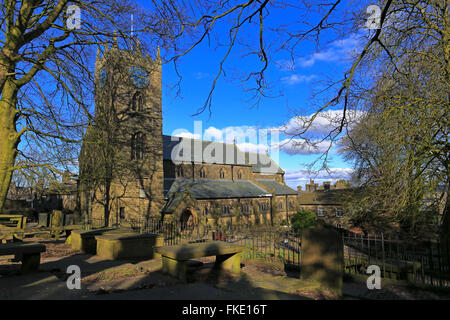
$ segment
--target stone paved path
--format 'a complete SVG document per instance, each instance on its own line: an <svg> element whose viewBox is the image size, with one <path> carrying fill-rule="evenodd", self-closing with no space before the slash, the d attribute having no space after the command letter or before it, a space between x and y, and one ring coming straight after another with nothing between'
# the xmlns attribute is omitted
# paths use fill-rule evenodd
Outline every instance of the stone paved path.
<svg viewBox="0 0 450 320"><path fill-rule="evenodd" d="M364 284L356 283L344 283L344 295L350 298L366 299L373 300L450 300L450 293L438 293L433 291L401 286L390 285L383 287L379 290L369 290Z"/></svg>

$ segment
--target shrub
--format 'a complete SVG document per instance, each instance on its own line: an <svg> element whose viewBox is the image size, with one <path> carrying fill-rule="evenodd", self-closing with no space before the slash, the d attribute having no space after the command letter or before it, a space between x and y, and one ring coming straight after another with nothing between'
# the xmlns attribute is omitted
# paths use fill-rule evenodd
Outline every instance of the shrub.
<svg viewBox="0 0 450 320"><path fill-rule="evenodd" d="M316 222L316 215L313 213L309 211L302 209L295 214L291 217L291 222L293 230L298 233L302 233L303 231L314 227Z"/></svg>

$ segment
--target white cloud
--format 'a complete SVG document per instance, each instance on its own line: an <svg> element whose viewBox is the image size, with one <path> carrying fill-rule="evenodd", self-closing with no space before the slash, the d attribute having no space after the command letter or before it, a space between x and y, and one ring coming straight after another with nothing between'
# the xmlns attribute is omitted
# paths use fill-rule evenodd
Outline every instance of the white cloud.
<svg viewBox="0 0 450 320"><path fill-rule="evenodd" d="M282 151L290 155L301 155L320 154L326 152L330 146L330 143L326 141L315 141L307 142L301 139L285 139L280 142L278 146L280 151Z"/></svg>
<svg viewBox="0 0 450 320"><path fill-rule="evenodd" d="M283 132L284 128L259 129L255 127L247 126L241 126L227 127L223 129L219 129L212 126L204 131L203 136L200 134L194 134L185 129L176 130L172 135L179 137L202 139L208 141L215 141L229 143L231 144L235 142L238 148L244 152L265 153L267 152L272 153L280 151L290 155L302 155L321 154L327 151L330 146L330 142L324 141L312 140L308 142L301 139L289 139L279 140L278 133ZM297 127L296 119L292 119L286 127L286 132L294 132ZM321 126L327 126L322 123ZM272 129L272 134L269 133ZM318 127L314 129L319 130Z"/></svg>
<svg viewBox="0 0 450 320"><path fill-rule="evenodd" d="M281 60L277 62L278 65L281 70L294 70L296 66L304 67L304 68L313 66L318 62L330 62L341 61L353 57L362 50L364 32L357 32L359 33L354 33L347 37L342 39L331 42L324 50L312 53L306 56L297 58L293 61L287 60Z"/></svg>
<svg viewBox="0 0 450 320"><path fill-rule="evenodd" d="M309 183L310 179L314 179L315 182L320 184L324 181L330 181L333 183L341 179L349 180L354 169L348 168L332 168L329 173L326 171L321 171L317 173L313 173L306 169L291 170L287 169L285 171L285 178L286 184L292 188L296 189L297 186L302 185Z"/></svg>
<svg viewBox="0 0 450 320"><path fill-rule="evenodd" d="M317 52L312 54L307 57L303 57L299 58L296 60L296 64L300 65L302 67L309 67L313 66L316 62L320 61L331 62L338 60L342 58L342 55L338 54L337 50L335 48L331 48L321 52Z"/></svg>
<svg viewBox="0 0 450 320"><path fill-rule="evenodd" d="M285 83L289 85L293 85L301 83L306 83L318 77L316 75L312 75L308 76L304 75L293 74L293 75L286 77L281 78L280 80Z"/></svg>
<svg viewBox="0 0 450 320"><path fill-rule="evenodd" d="M272 143L274 147L278 145L278 140L272 142L270 137L265 139L260 136L261 132L267 131L267 129L258 130L258 128L249 126L239 126L227 127L223 129L219 129L211 126L204 131L203 136L200 134L194 134L185 129L176 130L171 134L174 136L195 139L202 139L208 141L214 141L227 143L231 144L235 142L239 149L245 152L264 153L268 150L270 151L270 147L267 143Z"/></svg>
<svg viewBox="0 0 450 320"><path fill-rule="evenodd" d="M343 115L343 109L338 110L331 110L320 112L313 120L314 114L311 114L307 116L297 116L292 118L284 125L275 129L283 133L290 135L297 134L305 129L311 122L311 125L308 129L308 134L315 135L319 135L328 134L332 130L338 127L341 123ZM355 123L359 120L364 113L360 111L347 110L346 115L346 121L350 128Z"/></svg>
<svg viewBox="0 0 450 320"><path fill-rule="evenodd" d="M239 143L241 144L237 144L237 146L240 150L244 152L259 153L267 153L265 152L269 150L269 148L267 145L261 144L243 143Z"/></svg>
<svg viewBox="0 0 450 320"><path fill-rule="evenodd" d="M200 135L191 133L186 130L182 132L177 132L172 134L172 136L180 137L184 138L197 139L201 139Z"/></svg>
<svg viewBox="0 0 450 320"><path fill-rule="evenodd" d="M255 127L249 126L232 126L221 129L216 128L211 126L204 131L204 140L211 140L228 143L232 143L236 142L237 145L246 143L249 144L258 144L258 140L262 140L259 136L263 129L259 129Z"/></svg>
<svg viewBox="0 0 450 320"><path fill-rule="evenodd" d="M218 129L214 127L210 127L204 131L204 139L207 140L223 141L223 134L222 130Z"/></svg>

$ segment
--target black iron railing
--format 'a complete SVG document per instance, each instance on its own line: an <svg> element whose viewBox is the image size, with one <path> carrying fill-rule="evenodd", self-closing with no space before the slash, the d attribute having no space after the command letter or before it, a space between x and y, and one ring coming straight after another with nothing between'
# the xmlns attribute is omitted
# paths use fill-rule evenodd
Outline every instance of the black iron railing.
<svg viewBox="0 0 450 320"><path fill-rule="evenodd" d="M224 241L244 246L243 258L255 258L282 262L289 266L299 268L300 264L300 235L294 233L288 228L282 227L276 228L248 226L231 226L223 227L201 226L195 226L191 224L184 224L174 221L163 221L151 218L144 222L137 228L143 233L158 233L163 235L165 245L174 245L182 243L188 243L208 241Z"/></svg>
<svg viewBox="0 0 450 320"><path fill-rule="evenodd" d="M398 280L406 280L413 283L441 287L450 287L450 251L449 247L450 243L444 245L436 240L409 241L400 239L394 236L381 234L377 235L365 235L346 232L343 235L345 266L346 271L350 273L357 273L364 274L369 265L375 265L380 266L381 276L385 278L390 278Z"/></svg>

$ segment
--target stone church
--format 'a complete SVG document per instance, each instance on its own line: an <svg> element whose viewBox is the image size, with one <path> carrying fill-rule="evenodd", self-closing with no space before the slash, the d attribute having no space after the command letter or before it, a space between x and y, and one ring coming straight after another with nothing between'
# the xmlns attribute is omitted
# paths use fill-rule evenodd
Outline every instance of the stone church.
<svg viewBox="0 0 450 320"><path fill-rule="evenodd" d="M206 141L162 135L162 66L159 54L153 59L142 54L138 44L133 50L118 49L117 44L111 48L106 48L102 54L98 51L95 67L95 119L86 132L79 158L79 202L82 215L92 220L106 221L110 224L128 225L142 222L150 216L185 223L218 225L242 223L247 224L280 222L289 218L297 208L297 192L287 186L284 181L284 172L268 155L243 152L234 144Z"/></svg>

